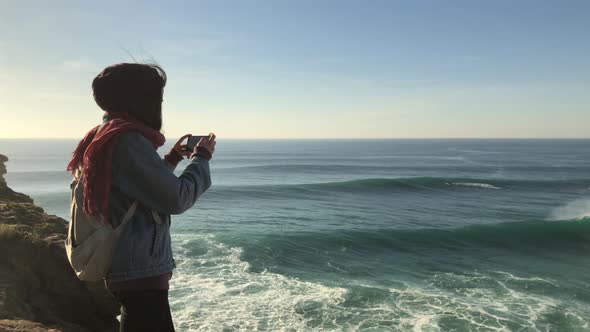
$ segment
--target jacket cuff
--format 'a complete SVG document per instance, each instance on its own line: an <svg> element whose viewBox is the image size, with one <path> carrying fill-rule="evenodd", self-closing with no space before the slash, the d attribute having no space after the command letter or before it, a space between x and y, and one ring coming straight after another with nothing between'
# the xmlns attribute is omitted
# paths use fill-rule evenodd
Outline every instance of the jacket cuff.
<svg viewBox="0 0 590 332"><path fill-rule="evenodd" d="M170 152L167 153L164 158L171 164L174 166L177 166L180 161L183 160L183 156L174 149L171 149Z"/></svg>
<svg viewBox="0 0 590 332"><path fill-rule="evenodd" d="M194 154L191 154L190 158L192 158L196 156L200 156L204 158L209 161L212 157L212 154L207 150L203 148L199 148L197 147L193 153Z"/></svg>

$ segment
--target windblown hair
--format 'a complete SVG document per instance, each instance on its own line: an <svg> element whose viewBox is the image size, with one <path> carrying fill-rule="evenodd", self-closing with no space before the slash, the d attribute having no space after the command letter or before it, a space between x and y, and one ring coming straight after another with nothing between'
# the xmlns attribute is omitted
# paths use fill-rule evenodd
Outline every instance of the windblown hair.
<svg viewBox="0 0 590 332"><path fill-rule="evenodd" d="M151 64L125 63L121 63L107 67L93 79L92 86L94 99L100 108L109 113L126 112L155 130L161 130L162 124L162 112L163 90L166 84L167 78L166 74L160 66Z"/></svg>

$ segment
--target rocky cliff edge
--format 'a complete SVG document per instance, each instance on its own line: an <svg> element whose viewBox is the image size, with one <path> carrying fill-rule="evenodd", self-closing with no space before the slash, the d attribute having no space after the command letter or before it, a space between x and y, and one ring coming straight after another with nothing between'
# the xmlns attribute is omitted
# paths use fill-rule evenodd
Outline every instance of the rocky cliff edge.
<svg viewBox="0 0 590 332"><path fill-rule="evenodd" d="M35 205L31 198L9 188L5 180L7 157L0 154L0 331L118 331L118 324L116 317L119 313L119 308L115 300L105 288L103 283L88 283L78 280L69 265L63 244L67 231L67 222L59 217L46 214L41 207Z"/></svg>

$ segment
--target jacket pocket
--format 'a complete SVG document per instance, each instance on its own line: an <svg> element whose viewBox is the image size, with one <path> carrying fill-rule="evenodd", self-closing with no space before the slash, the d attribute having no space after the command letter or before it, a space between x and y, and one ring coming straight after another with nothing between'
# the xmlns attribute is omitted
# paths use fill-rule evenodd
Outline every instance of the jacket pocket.
<svg viewBox="0 0 590 332"><path fill-rule="evenodd" d="M158 233L158 225L154 223L152 229L153 227L151 243L150 254L152 256L154 256Z"/></svg>
<svg viewBox="0 0 590 332"><path fill-rule="evenodd" d="M167 223L162 223L163 218L158 214L156 218L153 218L153 227L152 240L150 254L153 257L157 257L161 255L162 249L162 239L167 228Z"/></svg>

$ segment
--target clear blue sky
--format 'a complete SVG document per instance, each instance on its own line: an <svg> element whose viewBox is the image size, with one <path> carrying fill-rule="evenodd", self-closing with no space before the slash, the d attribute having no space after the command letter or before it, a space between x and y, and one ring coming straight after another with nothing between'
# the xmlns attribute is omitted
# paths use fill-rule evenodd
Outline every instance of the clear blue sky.
<svg viewBox="0 0 590 332"><path fill-rule="evenodd" d="M224 138L454 137L590 137L590 1L233 1L0 1L0 137L79 137L100 120L101 112L92 99L90 82L105 65L131 60L127 51L140 61L154 59L165 68L170 78L164 97L164 132L171 138L190 132L200 134L212 131Z"/></svg>

